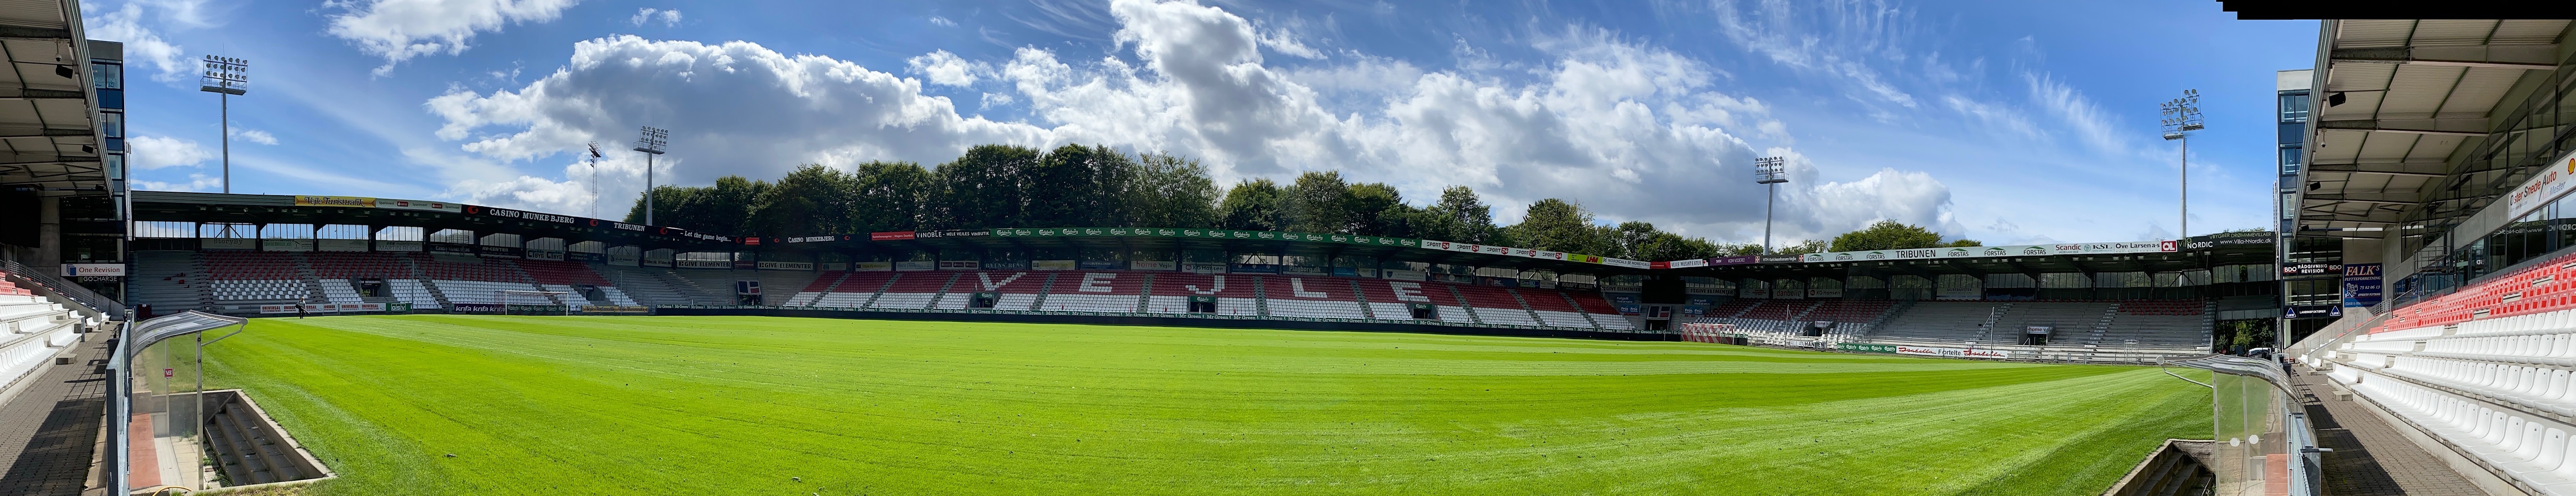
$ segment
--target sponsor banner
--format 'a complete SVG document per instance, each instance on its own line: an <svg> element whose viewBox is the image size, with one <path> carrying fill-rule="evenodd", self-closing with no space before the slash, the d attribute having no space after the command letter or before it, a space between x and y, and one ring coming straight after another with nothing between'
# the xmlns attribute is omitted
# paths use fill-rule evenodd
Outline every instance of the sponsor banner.
<svg viewBox="0 0 2576 496"><path fill-rule="evenodd" d="M474 245L438 242L430 242L426 244L426 251L434 253L443 253L467 255L473 255L476 253Z"/></svg>
<svg viewBox="0 0 2576 496"><path fill-rule="evenodd" d="M1771 293L1770 288L1766 285L1745 285L1739 287L1738 291L1741 297L1748 299L1771 299Z"/></svg>
<svg viewBox="0 0 2576 496"><path fill-rule="evenodd" d="M2326 317L2342 317L2342 305L2293 305L2283 307L2283 318L2292 319Z"/></svg>
<svg viewBox="0 0 2576 496"><path fill-rule="evenodd" d="M2316 262L2318 263L2303 263L2282 265L2281 275L2287 276L2327 275L2341 273L2344 269L2340 264Z"/></svg>
<svg viewBox="0 0 2576 496"><path fill-rule="evenodd" d="M1651 264L1644 261L1629 260L1616 258L1602 257L1599 263L1615 266L1640 269L1650 268Z"/></svg>
<svg viewBox="0 0 2576 496"><path fill-rule="evenodd" d="M304 252L313 251L314 240L308 239L262 239L261 244L261 251Z"/></svg>
<svg viewBox="0 0 2576 496"><path fill-rule="evenodd" d="M756 269L767 270L788 270L809 271L814 270L814 263L808 262L760 261L756 263Z"/></svg>
<svg viewBox="0 0 2576 496"><path fill-rule="evenodd" d="M1802 261L1802 255L1765 255L1759 256L1757 263L1765 264L1798 263Z"/></svg>
<svg viewBox="0 0 2576 496"><path fill-rule="evenodd" d="M872 272L893 271L893 262L887 261L877 261L875 262L859 262L855 263L854 271L868 271Z"/></svg>
<svg viewBox="0 0 2576 496"><path fill-rule="evenodd" d="M453 303L450 310L455 313L484 314L498 314L505 313L505 306L501 304L471 303Z"/></svg>
<svg viewBox="0 0 2576 496"><path fill-rule="evenodd" d="M1078 266L1077 262L1073 260L1034 260L1030 261L1030 270L1077 270Z"/></svg>
<svg viewBox="0 0 2576 496"><path fill-rule="evenodd" d="M294 314L299 313L299 305L302 313L384 312L389 309L386 303L338 303L336 304L306 304L302 305L288 304L282 304L260 305L260 314ZM409 311L409 304L395 304L401 308L395 311Z"/></svg>
<svg viewBox="0 0 2576 496"><path fill-rule="evenodd" d="M738 260L740 259L732 261L731 268L736 269L748 270L757 268L756 262L752 260Z"/></svg>
<svg viewBox="0 0 2576 496"><path fill-rule="evenodd" d="M818 266L820 270L831 271L844 271L849 270L851 264L846 262L837 262L835 263L823 263Z"/></svg>
<svg viewBox="0 0 2576 496"><path fill-rule="evenodd" d="M1978 358L2001 359L2012 358L2014 352L2005 350L1966 348L1929 347L1897 345L1894 352L1898 354L1955 358Z"/></svg>
<svg viewBox="0 0 2576 496"><path fill-rule="evenodd" d="M733 267L733 261L729 260L691 260L683 259L674 261L674 265L678 268L695 268L728 269Z"/></svg>
<svg viewBox="0 0 2576 496"><path fill-rule="evenodd" d="M2366 307L2378 304L2383 298L2383 279L2381 275L2382 264L2376 263L2367 264L2347 264L2343 265L2342 289L2343 307Z"/></svg>
<svg viewBox="0 0 2576 496"><path fill-rule="evenodd" d="M1685 294L1696 295L1726 295L1728 293L1724 287L1714 284L1690 283L1685 282ZM1699 303L1704 305L1714 303Z"/></svg>
<svg viewBox="0 0 2576 496"><path fill-rule="evenodd" d="M1807 297L1812 298L1842 298L1844 294L1843 288L1819 288L1811 285L1807 291Z"/></svg>
<svg viewBox="0 0 2576 496"><path fill-rule="evenodd" d="M341 252L361 252L368 251L368 240L321 239L316 241L316 247L318 251Z"/></svg>
<svg viewBox="0 0 2576 496"><path fill-rule="evenodd" d="M1228 264L1224 263L1215 263L1194 262L1190 263L1183 263L1181 270L1192 273L1207 274L1221 274L1228 273Z"/></svg>
<svg viewBox="0 0 2576 496"><path fill-rule="evenodd" d="M1702 266L1718 266L1743 265L1759 263L1762 257L1757 255L1748 255L1744 256L1736 256L1705 259Z"/></svg>
<svg viewBox="0 0 2576 496"><path fill-rule="evenodd" d="M1170 271L1177 270L1179 264L1175 261L1129 261L1130 270L1149 271Z"/></svg>
<svg viewBox="0 0 2576 496"><path fill-rule="evenodd" d="M127 265L120 263L68 263L62 265L62 276L73 277L121 277L127 275Z"/></svg>
<svg viewBox="0 0 2576 496"><path fill-rule="evenodd" d="M645 306L597 305L585 305L575 307L576 313L589 314L644 314L650 312L650 308Z"/></svg>
<svg viewBox="0 0 2576 496"><path fill-rule="evenodd" d="M524 250L519 247L503 246L477 245L477 253L484 256L489 256L511 258L518 258L523 256Z"/></svg>
<svg viewBox="0 0 2576 496"><path fill-rule="evenodd" d="M2034 325L2032 326L2025 326L2024 331L2025 334L2047 335L2052 333L2054 329L2054 326L2042 326Z"/></svg>
<svg viewBox="0 0 2576 496"><path fill-rule="evenodd" d="M741 239L742 244L748 246L756 246L761 244L761 238L755 237L747 237Z"/></svg>
<svg viewBox="0 0 2576 496"><path fill-rule="evenodd" d="M258 249L257 240L242 238L205 238L200 240L201 249L216 249L249 250Z"/></svg>
<svg viewBox="0 0 2576 496"><path fill-rule="evenodd" d="M2569 176L2576 173L2576 151L2547 163L2519 186L2508 192L2506 219L2518 219L2568 193L2576 184Z"/></svg>
<svg viewBox="0 0 2576 496"><path fill-rule="evenodd" d="M329 207L347 207L370 208L378 207L376 198L337 196L315 196L295 195L294 200L294 206Z"/></svg>
<svg viewBox="0 0 2576 496"><path fill-rule="evenodd" d="M2148 253L2171 252L2177 251L2177 241L2161 241L2116 242L2108 243L2078 243L2047 245L2017 245L1974 247L1951 247L1912 249L1814 253L1798 256L1798 261L1809 263L1956 258L2092 254ZM1763 256L1761 262L1772 263L1773 256Z"/></svg>
<svg viewBox="0 0 2576 496"><path fill-rule="evenodd" d="M453 213L463 213L463 205L449 202L434 202L411 200L380 199L376 203L374 207L388 209L415 210L422 210L439 211Z"/></svg>
<svg viewBox="0 0 2576 496"><path fill-rule="evenodd" d="M1086 270L1117 270L1123 268L1124 264L1123 262L1112 260L1083 260L1078 263L1078 268Z"/></svg>
<svg viewBox="0 0 2576 496"><path fill-rule="evenodd" d="M636 266L640 265L640 259L637 255L622 253L615 253L607 255L607 263L611 265L630 266Z"/></svg>
<svg viewBox="0 0 2576 496"><path fill-rule="evenodd" d="M374 241L374 247L376 251L395 252L420 252L424 250L424 243L419 241Z"/></svg>
<svg viewBox="0 0 2576 496"><path fill-rule="evenodd" d="M1840 351L1853 352L1876 353L1896 353L1897 346L1893 345L1861 343L1846 343L1836 343L1836 349Z"/></svg>
<svg viewBox="0 0 2576 496"><path fill-rule="evenodd" d="M1690 260L1678 260L1660 263L1671 268L1683 268L1704 267L1709 265L1709 259L1694 259Z"/></svg>
<svg viewBox="0 0 2576 496"><path fill-rule="evenodd" d="M576 222L576 218L567 216L515 210L491 208L483 209L491 216L570 224Z"/></svg>
<svg viewBox="0 0 2576 496"><path fill-rule="evenodd" d="M840 238L836 236L808 236L806 237L795 237L785 238L785 242L790 243L822 242L839 240Z"/></svg>
<svg viewBox="0 0 2576 496"><path fill-rule="evenodd" d="M981 268L981 263L977 260L939 260L936 265L939 270L977 270Z"/></svg>
<svg viewBox="0 0 2576 496"><path fill-rule="evenodd" d="M894 270L899 271L929 271L937 269L937 261L899 261L894 263Z"/></svg>
<svg viewBox="0 0 2576 496"><path fill-rule="evenodd" d="M566 259L567 255L565 251L560 250L526 249L523 257L533 260L545 260L562 261Z"/></svg>
<svg viewBox="0 0 2576 496"><path fill-rule="evenodd" d="M611 227L615 229L639 232L647 231L647 227L639 224L631 224L620 222L611 222Z"/></svg>
<svg viewBox="0 0 2576 496"><path fill-rule="evenodd" d="M675 266L675 262L672 258L667 256L657 257L648 255L640 258L640 264L644 266L671 268Z"/></svg>
<svg viewBox="0 0 2576 496"><path fill-rule="evenodd" d="M916 238L966 237L972 237L989 236L993 232L980 230L978 231L937 231L933 232L927 231L914 233Z"/></svg>

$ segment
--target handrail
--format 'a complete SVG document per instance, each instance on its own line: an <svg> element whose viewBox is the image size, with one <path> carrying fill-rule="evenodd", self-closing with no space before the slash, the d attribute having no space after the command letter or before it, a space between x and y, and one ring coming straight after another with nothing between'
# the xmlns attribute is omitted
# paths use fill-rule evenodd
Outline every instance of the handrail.
<svg viewBox="0 0 2576 496"><path fill-rule="evenodd" d="M93 312L114 320L124 320L128 317L126 308L114 300L97 294L84 287L43 272L32 270L16 261L0 260L0 273L9 276L13 283L25 284L38 291L75 302Z"/></svg>

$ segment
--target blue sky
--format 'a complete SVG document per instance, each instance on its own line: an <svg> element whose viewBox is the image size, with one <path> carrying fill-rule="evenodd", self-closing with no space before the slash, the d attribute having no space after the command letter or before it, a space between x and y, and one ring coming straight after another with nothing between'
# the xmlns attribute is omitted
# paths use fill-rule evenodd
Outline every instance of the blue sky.
<svg viewBox="0 0 2576 496"><path fill-rule="evenodd" d="M2236 20L2209 2L1280 2L1109 0L894 2L618 2L563 0L345 0L324 2L147 0L84 2L90 37L126 42L138 189L213 191L219 138L216 97L194 89L195 59L207 53L251 59L252 92L232 100L234 192L457 200L578 215L620 215L644 185L641 156L627 150L639 124L672 129L671 152L654 163L657 184L705 184L726 173L770 179L804 162L847 168L873 159L941 163L973 144L1099 144L1200 158L1224 182L1322 169L1396 186L1417 204L1449 185L1475 186L1508 222L1531 200L1566 197L1610 220L1645 220L1683 233L1736 243L1761 237L1764 191L1748 181L1754 156L1789 156L1793 181L1779 190L1780 239L1822 238L1885 218L1994 243L2163 239L2175 232L2176 147L2156 136L2157 104L2197 87L2210 125L2192 142L2193 232L2264 226L2270 207L2273 71L2311 65L2317 22ZM610 153L594 170L577 152L594 140Z"/></svg>

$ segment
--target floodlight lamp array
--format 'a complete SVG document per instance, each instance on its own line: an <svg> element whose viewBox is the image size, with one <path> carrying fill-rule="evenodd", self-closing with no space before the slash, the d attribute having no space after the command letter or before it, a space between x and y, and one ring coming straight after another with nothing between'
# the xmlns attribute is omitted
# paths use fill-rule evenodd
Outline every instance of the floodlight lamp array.
<svg viewBox="0 0 2576 496"><path fill-rule="evenodd" d="M1754 166L1756 184L1767 184L1784 183L1788 181L1785 171L1785 157L1762 157L1756 159Z"/></svg>
<svg viewBox="0 0 2576 496"><path fill-rule="evenodd" d="M646 126L641 128L639 145L633 150L652 154L663 154L668 143L668 130Z"/></svg>
<svg viewBox="0 0 2576 496"><path fill-rule="evenodd" d="M245 94L247 89L247 59L206 55L203 61L204 70L200 79L201 91L240 95Z"/></svg>
<svg viewBox="0 0 2576 496"><path fill-rule="evenodd" d="M2169 140L2181 138L2185 132L2203 129L2205 127L2202 113L2197 104L2197 90L2185 90L2182 97L2159 104L2163 118L2160 122L2164 138Z"/></svg>

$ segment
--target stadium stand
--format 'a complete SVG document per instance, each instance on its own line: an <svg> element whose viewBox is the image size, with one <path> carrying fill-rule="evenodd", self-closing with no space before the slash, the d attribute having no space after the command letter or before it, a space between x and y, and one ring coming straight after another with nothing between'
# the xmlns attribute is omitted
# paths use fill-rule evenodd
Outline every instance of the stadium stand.
<svg viewBox="0 0 2576 496"><path fill-rule="evenodd" d="M1459 299L1472 309L1477 320L1482 323L1489 324L1532 326L1540 325L1536 316L1511 293L1502 288L1467 285L1444 285L1457 294Z"/></svg>
<svg viewBox="0 0 2576 496"><path fill-rule="evenodd" d="M1109 312L1128 313L1137 312L1143 303L1143 284L1148 277L1145 273L1094 272L1066 272L1057 274L1047 286L1046 293L1037 305L1038 309L1048 311Z"/></svg>
<svg viewBox="0 0 2576 496"><path fill-rule="evenodd" d="M1565 293L1549 289L1522 288L1507 290L1517 293L1543 325L1560 327L1591 328L1597 327Z"/></svg>
<svg viewBox="0 0 2576 496"><path fill-rule="evenodd" d="M1598 294L1581 292L1567 292L1574 303L1600 327L1606 330L1632 330L1638 328L1625 316L1620 314L1616 308Z"/></svg>
<svg viewBox="0 0 2576 496"><path fill-rule="evenodd" d="M16 285L6 272L0 272L0 390L35 372L51 357L80 340L86 326L95 324L95 319L85 318L68 307Z"/></svg>
<svg viewBox="0 0 2576 496"><path fill-rule="evenodd" d="M943 292L958 274L953 272L906 272L895 274L896 278L867 304L867 308L902 309L925 309Z"/></svg>
<svg viewBox="0 0 2576 496"><path fill-rule="evenodd" d="M782 306L790 306L809 307L813 305L829 293L831 288L835 286L851 274L847 271L834 270L818 273L815 279L793 294Z"/></svg>
<svg viewBox="0 0 2576 496"><path fill-rule="evenodd" d="M1353 283L1361 297L1366 300L1370 311L1377 320L1413 320L1411 305L1415 303L1431 303L1433 300L1424 294L1420 283L1416 282L1389 280L1364 280L1354 279Z"/></svg>
<svg viewBox="0 0 2576 496"><path fill-rule="evenodd" d="M889 272L852 272L833 285L827 288L822 296L817 297L810 306L837 308L861 308L869 306L872 300L888 287L897 274Z"/></svg>
<svg viewBox="0 0 2576 496"><path fill-rule="evenodd" d="M698 287L698 285L666 268L611 265L600 265L598 273L615 284L640 303L648 305L718 305L731 303L730 298L719 298Z"/></svg>
<svg viewBox="0 0 2576 496"><path fill-rule="evenodd" d="M1279 317L1354 319L1367 319L1367 314L1347 280L1316 276L1279 276L1263 278L1264 296L1269 315Z"/></svg>
<svg viewBox="0 0 2576 496"><path fill-rule="evenodd" d="M1234 316L1257 316L1261 308L1252 275L1243 275L1173 273L1154 274L1151 292L1147 299L1147 311L1151 313L1189 313L1188 298L1194 296L1208 296L1217 298L1215 314Z"/></svg>

